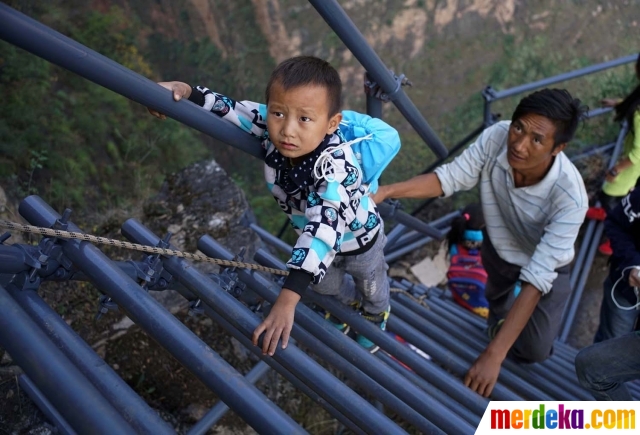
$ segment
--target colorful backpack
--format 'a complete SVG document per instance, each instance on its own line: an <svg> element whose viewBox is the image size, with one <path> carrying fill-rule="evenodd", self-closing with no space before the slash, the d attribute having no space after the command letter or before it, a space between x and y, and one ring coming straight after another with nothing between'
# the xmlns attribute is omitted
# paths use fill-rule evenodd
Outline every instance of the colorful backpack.
<svg viewBox="0 0 640 435"><path fill-rule="evenodd" d="M357 160L363 172L363 183L369 184L369 192L376 193L378 186L378 180L384 170L397 154L401 146L400 138L397 130L381 120L367 115L347 110L342 111L343 120L340 124L340 130L347 142L351 147Z"/></svg>
<svg viewBox="0 0 640 435"><path fill-rule="evenodd" d="M456 245L457 253L451 255L450 260L450 266L447 273L447 285L453 296L454 301L465 308L484 318L488 317L489 308L488 303L485 297L485 290L487 279L487 273L483 267L480 252L478 249L468 250L460 244Z"/></svg>

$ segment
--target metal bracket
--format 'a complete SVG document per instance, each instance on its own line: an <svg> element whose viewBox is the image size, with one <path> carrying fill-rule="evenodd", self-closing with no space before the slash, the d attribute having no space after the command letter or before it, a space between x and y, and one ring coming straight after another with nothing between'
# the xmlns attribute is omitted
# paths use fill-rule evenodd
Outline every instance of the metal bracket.
<svg viewBox="0 0 640 435"><path fill-rule="evenodd" d="M208 274L209 278L213 280L218 286L237 299L241 297L246 288L246 284L241 281L235 267L223 267L218 274ZM188 313L190 316L194 316L203 312L201 305L202 302L199 298L190 302L190 307ZM241 247L240 252L234 256L233 261L243 262L246 249L246 247Z"/></svg>
<svg viewBox="0 0 640 435"><path fill-rule="evenodd" d="M392 101L397 93L399 92L402 86L412 86L412 82L406 78L405 74L395 75L392 69L390 71L396 82L396 88L390 93L384 92L378 83L372 80L369 75L365 71L364 84L364 90L365 94L371 96L384 102Z"/></svg>
<svg viewBox="0 0 640 435"><path fill-rule="evenodd" d="M111 310L115 311L119 311L117 304L108 296L103 294L99 298L99 304L100 306L96 315L95 320L99 320L104 314Z"/></svg>
<svg viewBox="0 0 640 435"><path fill-rule="evenodd" d="M11 237L11 233L10 232L6 232L1 236L0 237L0 245L5 244L3 243Z"/></svg>
<svg viewBox="0 0 640 435"><path fill-rule="evenodd" d="M494 101L496 98L496 90L494 89L489 85L483 89L482 93L481 93L485 101L490 102Z"/></svg>
<svg viewBox="0 0 640 435"><path fill-rule="evenodd" d="M204 312L204 308L200 305L202 305L202 303L201 299L197 299L195 300L189 301L189 304L188 315L192 317L199 315L202 315Z"/></svg>

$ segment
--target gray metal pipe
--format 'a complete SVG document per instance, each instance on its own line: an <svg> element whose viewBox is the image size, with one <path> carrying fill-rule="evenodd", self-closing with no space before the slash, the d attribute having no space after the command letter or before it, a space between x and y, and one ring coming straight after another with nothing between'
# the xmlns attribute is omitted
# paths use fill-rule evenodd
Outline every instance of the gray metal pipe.
<svg viewBox="0 0 640 435"><path fill-rule="evenodd" d="M480 340L448 321L443 317L430 310L423 308L401 294L394 297L392 310L413 327L428 335L433 337L437 340L442 336L442 344L446 347L450 343L459 343L478 352L482 352L489 341L485 338ZM577 380L573 365L569 368L563 365L557 357L553 356L543 363L527 365L527 368L545 378L550 382L559 385L567 384L576 397L586 397L585 401L590 400L589 396L584 396L584 390L577 385ZM525 372L524 374L510 370L536 387L537 383L531 383ZM502 368L508 370L512 367L513 361L506 360ZM573 379L573 384L569 381Z"/></svg>
<svg viewBox="0 0 640 435"><path fill-rule="evenodd" d="M370 116L374 118L382 119L382 101L368 94L366 96L366 113Z"/></svg>
<svg viewBox="0 0 640 435"><path fill-rule="evenodd" d="M321 306L343 321L350 325L353 329L362 334L386 351L410 367L426 380L465 406L477 412L483 412L486 407L486 399L472 392L463 385L460 380L453 377L449 373L413 352L369 322L353 310L349 309L332 297L324 296L311 291L305 294L311 301ZM284 268L284 264L279 260L263 250L258 250L255 257L257 262L266 266L278 268Z"/></svg>
<svg viewBox="0 0 640 435"><path fill-rule="evenodd" d="M425 235L427 235L439 240L443 238L445 234L441 231L431 225L426 223L419 219L405 212L396 209L391 205L385 202L376 205L381 216L386 219L391 218L397 222L405 225L405 226L410 228Z"/></svg>
<svg viewBox="0 0 640 435"><path fill-rule="evenodd" d="M0 38L33 54L71 71L93 82L145 106L156 110L225 143L259 158L264 158L264 152L258 139L250 136L229 122L206 111L187 100L175 102L170 91L110 59L13 9L4 3L0 3Z"/></svg>
<svg viewBox="0 0 640 435"><path fill-rule="evenodd" d="M396 246L402 247L408 244L424 238L424 234L409 229L400 223L398 226L402 225L403 230L398 234L394 235L391 231L387 237L387 243L386 250L390 252L394 248L389 242L390 236L394 236ZM453 219L460 215L460 211L454 211L430 222L428 224L445 234L447 233Z"/></svg>
<svg viewBox="0 0 640 435"><path fill-rule="evenodd" d="M164 434L175 434L174 430L132 390L130 386L119 377L103 359L98 356L88 344L77 335L73 329L32 290L20 290L12 286L8 286L7 290L16 301L39 327L46 333L49 338L99 391L135 430L139 434L159 435Z"/></svg>
<svg viewBox="0 0 640 435"><path fill-rule="evenodd" d="M398 379L388 368L365 350L331 326L306 306L298 304L296 311L296 322L308 331L313 331L314 335L351 363L375 380L388 390L438 426L455 423L457 419L450 411L442 407L440 403L442 397L445 393L432 387L430 395L425 395L423 391L411 384ZM281 289L259 274L244 270L238 270L240 279L266 300L273 303ZM198 243L198 249L204 253L213 257L225 259L230 259L234 256L225 248L209 236L203 236ZM273 258L262 250L258 250L256 258ZM280 267L284 265L280 262L274 265ZM458 408L463 407L462 403L458 404ZM443 426L446 431L448 426ZM449 428L449 433L454 428Z"/></svg>
<svg viewBox="0 0 640 435"><path fill-rule="evenodd" d="M425 302L429 305L428 309L414 303L403 294L394 295L394 299L400 301L408 308L420 316L427 318L431 315L437 316L455 327L458 331L466 336L470 339L482 343L488 343L488 338L486 334L483 330L469 324L455 315L455 314L440 306L432 303L432 302L438 298L428 298Z"/></svg>
<svg viewBox="0 0 640 435"><path fill-rule="evenodd" d="M385 262L389 263L394 261L406 254L413 251L418 249L430 242L434 240L432 237L427 236L419 239L416 241L407 245L405 245L401 248L395 250L385 255ZM445 227L442 231L446 233L451 227Z"/></svg>
<svg viewBox="0 0 640 435"><path fill-rule="evenodd" d="M613 111L613 107L598 107L600 108L591 109L586 112L584 116L588 119L594 118Z"/></svg>
<svg viewBox="0 0 640 435"><path fill-rule="evenodd" d="M313 384L307 379L300 379L290 371L280 364L273 358L262 354L262 350L254 345L245 335L209 306L205 303L203 306L206 314L220 325L243 345L247 349L281 375L297 389L326 410L342 424L347 427L356 434L365 434L365 432L346 416L335 408L311 388L306 382L313 386Z"/></svg>
<svg viewBox="0 0 640 435"><path fill-rule="evenodd" d="M249 226L253 231L257 233L260 238L265 242L283 252L289 255L292 253L293 247L280 239L280 238L274 236L270 233L264 229L257 225L252 223Z"/></svg>
<svg viewBox="0 0 640 435"><path fill-rule="evenodd" d="M355 25L336 0L308 0L363 66L369 75L389 97L398 109L425 142L438 157L443 157L447 155L447 149L412 102L376 53L371 47Z"/></svg>
<svg viewBox="0 0 640 435"><path fill-rule="evenodd" d="M460 345L453 351L453 343L449 343L449 346L445 347L441 340L436 341L436 333L432 334L435 338L429 339L418 330L405 322L401 317L394 314L395 315L389 318L388 325L389 330L396 333L410 343L431 355L433 359L437 361L461 379L463 379L471 365L478 355L469 351L463 352ZM520 387L519 393L523 392L527 393L535 391L536 394L542 392L535 388L528 388L510 373L506 371L501 371L501 383L496 384L493 391L492 396L494 400L523 400L520 395L508 390L505 385L513 389L515 384ZM546 399L544 395L532 395L528 397L540 399L541 400L551 400L550 395Z"/></svg>
<svg viewBox="0 0 640 435"><path fill-rule="evenodd" d="M595 155L600 154L604 154L615 148L615 142L613 142L608 144L596 147L588 151L575 155L570 158L571 162L575 163L585 158Z"/></svg>
<svg viewBox="0 0 640 435"><path fill-rule="evenodd" d="M283 430L288 433L305 433L294 421L270 401L231 366L117 267L97 248L89 243L76 240L61 241L64 254L91 279L92 283L101 291L111 297L127 314L140 327L167 350L250 425L262 433L280 434ZM37 226L50 227L61 217L38 196L31 196L20 202L19 211L26 220ZM81 232L77 226L69 222L69 230Z"/></svg>
<svg viewBox="0 0 640 435"><path fill-rule="evenodd" d="M453 423L445 426L442 430L422 416L409 406L380 385L380 384L335 352L324 343L302 328L298 326L294 326L292 334L300 343L304 345L319 357L342 372L346 378L357 384L361 388L373 397L382 405L382 413L385 405L395 411L397 415L411 424L422 433L426 434L443 435L448 432L442 432L445 428L449 430L454 429L459 430L461 425ZM354 347L358 346L354 341L348 344ZM314 334L320 328L313 328ZM400 382L397 378L395 382Z"/></svg>
<svg viewBox="0 0 640 435"><path fill-rule="evenodd" d="M491 96L491 100L494 101L547 86L564 81L576 78L611 68L634 62L638 59L638 54L633 54L609 61L597 64L571 71L530 83L521 85L500 91L494 91Z"/></svg>
<svg viewBox="0 0 640 435"><path fill-rule="evenodd" d="M596 227L593 238L588 250L582 272L565 310L565 315L559 337L559 341L566 342L574 320L589 273L598 245L603 233L604 225L601 221Z"/></svg>
<svg viewBox="0 0 640 435"><path fill-rule="evenodd" d="M545 400L588 399L581 388L565 379L561 379L553 374L542 369L536 364L523 366L507 358L503 363L500 373L499 382L518 394L531 400ZM444 329L431 322L425 320L401 304L397 303L391 306L397 316L408 324L398 331L398 326L389 321L389 326L409 342L419 347L431 344L420 333L427 334L447 350L464 359L465 363L472 363L484 349L486 343L477 346L464 343L448 332L454 328ZM499 383L494 390L496 400L505 400L497 398L502 392L498 390ZM459 375L464 376L468 366L464 366L464 372ZM443 364L448 363L442 360Z"/></svg>
<svg viewBox="0 0 640 435"><path fill-rule="evenodd" d="M392 230L388 232L387 237L387 242L384 248L385 252L393 248L396 243L402 236L408 232L414 231L409 229L402 224L398 223L398 224L394 226Z"/></svg>
<svg viewBox="0 0 640 435"><path fill-rule="evenodd" d="M187 433L187 435L205 435L227 412L230 409L221 399L216 405L201 418ZM269 365L263 361L259 361L245 376L248 382L255 385L261 378L267 374L270 369Z"/></svg>
<svg viewBox="0 0 640 435"><path fill-rule="evenodd" d="M15 274L27 271L31 268L27 263L26 265L27 255L23 250L16 245L4 245L0 244L0 274ZM25 248L32 250L35 255L36 250L32 248ZM28 245L20 245L25 247Z"/></svg>
<svg viewBox="0 0 640 435"><path fill-rule="evenodd" d="M365 430L388 433L405 433L385 416L381 414L370 404L329 373L325 369L293 345L284 349L279 348L273 356L276 360L299 378L312 379L318 393L333 406ZM163 259L164 268L189 289L193 291L203 302L211 307L246 336L250 337L260 322L258 318L232 296L218 287L212 280L195 269L189 262L176 257ZM135 242L153 246L159 242L160 238L134 219L129 219L122 225L122 235Z"/></svg>
<svg viewBox="0 0 640 435"><path fill-rule="evenodd" d="M44 395L59 406L58 411L73 429L79 433L114 434L135 434L134 430L102 396L98 390L87 380L57 347L52 344L46 336L13 299L4 287L0 286L0 345L9 352L16 362Z"/></svg>
<svg viewBox="0 0 640 435"><path fill-rule="evenodd" d="M27 376L23 374L18 379L19 385L27 394L40 410L62 435L77 435L77 433L66 421L58 411L37 387Z"/></svg>
<svg viewBox="0 0 640 435"><path fill-rule="evenodd" d="M437 332L428 336L442 339L455 344L459 341L466 344L472 349L482 351L482 346L489 342L486 335L479 329L473 327L448 310L448 306L453 306L453 302L446 302L434 297L427 299L430 309L425 308L415 303L404 295L396 293L393 299L421 317L417 325L410 322L414 327L423 326L430 332L434 332L436 328L427 325L423 322L441 327L446 332L442 332L442 338ZM567 385L567 393L572 394L577 398L584 400L592 400L590 396L577 384L575 370L573 363L561 358L558 354L563 352L567 346L557 340L554 346L554 355L546 361L540 364L527 365L527 370L531 370L536 376L546 379L543 383L554 385ZM506 360L503 369L509 369L524 380L528 380L535 386L539 385L539 381L529 379L526 372L522 373L521 368L512 361ZM406 284L393 281L395 287L406 289ZM453 339L448 341L443 338L451 334ZM430 304L436 300L439 304ZM567 397L564 393L559 397ZM447 347L447 343L442 343ZM396 314L399 310L395 309Z"/></svg>
<svg viewBox="0 0 640 435"><path fill-rule="evenodd" d="M409 370L397 360L392 357L385 352L376 352L376 357L394 370L398 374L407 379L414 384L422 389L433 397L437 397L441 404L456 414L460 416L472 425L478 427L482 415L474 413L469 409L462 406L456 401L436 388L431 384L426 381L411 370Z"/></svg>

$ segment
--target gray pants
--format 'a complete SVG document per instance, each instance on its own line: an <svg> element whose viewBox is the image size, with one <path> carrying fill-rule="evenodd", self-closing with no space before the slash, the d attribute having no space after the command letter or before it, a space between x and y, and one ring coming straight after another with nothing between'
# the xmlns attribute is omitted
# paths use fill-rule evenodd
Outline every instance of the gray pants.
<svg viewBox="0 0 640 435"><path fill-rule="evenodd" d="M374 244L369 250L362 254L350 256L336 256L321 282L312 288L316 292L325 295L333 295L342 303L348 305L362 298L364 310L372 314L378 314L386 310L389 306L389 283L387 277L388 266L384 258L383 250L386 243L386 237L382 223L377 238ZM349 273L350 277L345 274Z"/></svg>
<svg viewBox="0 0 640 435"><path fill-rule="evenodd" d="M569 266L564 266L556 270L558 274L549 293L542 296L528 322L510 350L510 355L520 362L530 363L543 361L552 355L553 343L560 329L563 312L571 292L569 272ZM486 234L481 249L483 263L488 275L488 279L485 294L489 304L489 326L506 317L515 300L513 289L519 277L521 267L504 261L498 254Z"/></svg>

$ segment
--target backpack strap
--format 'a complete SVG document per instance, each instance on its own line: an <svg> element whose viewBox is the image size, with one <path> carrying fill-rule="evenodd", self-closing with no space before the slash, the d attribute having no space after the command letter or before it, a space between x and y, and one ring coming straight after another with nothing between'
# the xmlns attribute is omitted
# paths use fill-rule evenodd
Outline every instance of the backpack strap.
<svg viewBox="0 0 640 435"><path fill-rule="evenodd" d="M368 134L368 135L356 138L350 141L334 146L326 148L317 159L314 165L313 172L315 177L319 180L325 179L327 182L335 181L335 175L333 170L334 160L333 154L335 151L349 147L364 140L368 140L372 138L373 134Z"/></svg>

